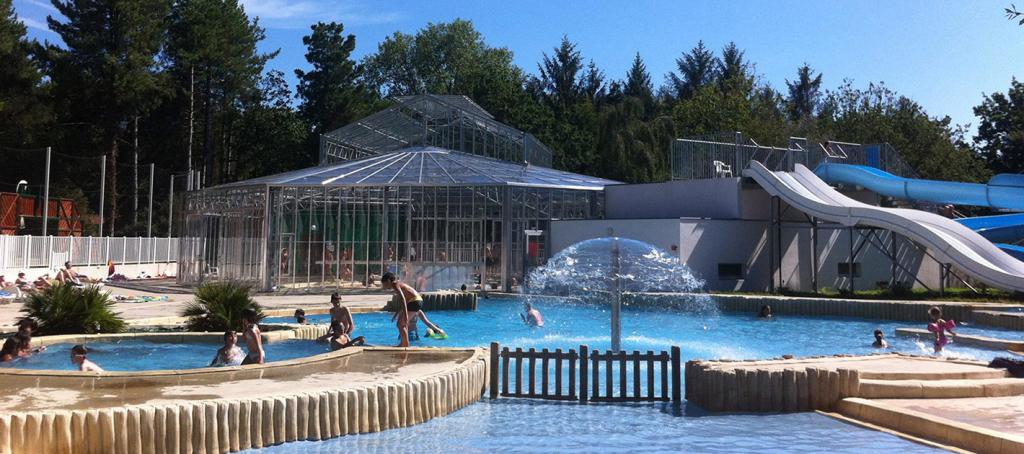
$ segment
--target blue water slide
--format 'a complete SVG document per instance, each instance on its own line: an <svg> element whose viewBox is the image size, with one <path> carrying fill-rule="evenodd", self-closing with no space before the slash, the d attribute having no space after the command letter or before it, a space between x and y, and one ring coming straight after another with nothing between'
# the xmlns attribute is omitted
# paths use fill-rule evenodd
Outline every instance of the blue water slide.
<svg viewBox="0 0 1024 454"><path fill-rule="evenodd" d="M980 206L1018 211L1024 211L1024 175L1012 174L1002 174L992 177L987 184L955 182L903 178L873 167L857 165L825 163L818 166L814 172L822 179L832 184L842 183L861 186L885 196L901 199L947 204Z"/></svg>

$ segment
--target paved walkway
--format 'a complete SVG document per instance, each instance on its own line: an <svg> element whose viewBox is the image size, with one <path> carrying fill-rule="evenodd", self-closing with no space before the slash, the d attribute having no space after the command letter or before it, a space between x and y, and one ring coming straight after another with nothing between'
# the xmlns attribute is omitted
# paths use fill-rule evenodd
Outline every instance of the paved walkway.
<svg viewBox="0 0 1024 454"><path fill-rule="evenodd" d="M110 293L112 298L119 295L128 297L141 296L167 296L169 301L139 302L116 302L113 308L127 320L177 316L192 298L192 294L150 292L109 286L103 288ZM253 298L266 309L286 309L320 307L329 308L329 295L275 295L259 294ZM391 297L388 293L374 294L342 295L343 304L349 307L374 308L382 308ZM20 310L23 305L19 302L0 305L0 333L14 331L12 326L21 315Z"/></svg>

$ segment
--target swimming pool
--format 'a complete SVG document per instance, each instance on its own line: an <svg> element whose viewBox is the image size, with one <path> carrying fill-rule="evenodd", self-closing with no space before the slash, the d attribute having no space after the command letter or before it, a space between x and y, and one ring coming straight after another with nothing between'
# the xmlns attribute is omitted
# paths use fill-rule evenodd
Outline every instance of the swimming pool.
<svg viewBox="0 0 1024 454"><path fill-rule="evenodd" d="M222 343L179 343L148 341L137 339L125 339L116 341L94 341L87 344L90 350L88 357L108 371L134 371L188 369L207 367ZM52 344L44 351L0 365L4 368L56 370L78 370L77 366L70 362L70 349L74 344ZM308 340L286 340L263 344L268 362L299 358L329 352L328 345Z"/></svg>
<svg viewBox="0 0 1024 454"><path fill-rule="evenodd" d="M617 453L622 452L706 452L732 453L808 452L855 453L870 452L932 453L942 451L914 443L889 434L863 429L814 413L759 415L709 415L697 408L674 407L669 404L578 404L504 399L492 401L486 399L449 415L415 426L376 433L346 436L317 442L295 442L252 451L273 454L364 452L456 452L462 454L502 452L542 453L569 452Z"/></svg>
<svg viewBox="0 0 1024 454"><path fill-rule="evenodd" d="M800 356L878 353L872 346L874 328L882 329L893 351L917 354L932 354L931 341L893 336L897 327L925 327L920 323L838 317L818 317L781 315L769 320L758 319L752 314L726 313L704 316L671 308L626 306L623 310L623 348L627 350L666 350L673 345L681 346L682 359L752 359L776 357L786 354ZM422 338L412 344L416 346L486 346L493 340L512 348L575 348L582 344L602 350L610 347L609 311L601 307L552 299L533 300L545 318L546 326L542 328L528 327L520 320L521 298L514 297L480 300L477 311L441 311L428 313L429 318L448 332L450 338L443 340ZM357 335L364 336L368 343L376 345L397 345L397 331L389 313L354 314ZM954 344L944 349L943 356L989 360L1001 352ZM1007 338L1016 338L1022 333L1000 329L965 326L960 329L961 333ZM312 323L328 323L329 314L308 316ZM295 321L284 316L266 321ZM426 329L421 322L419 329L421 336Z"/></svg>

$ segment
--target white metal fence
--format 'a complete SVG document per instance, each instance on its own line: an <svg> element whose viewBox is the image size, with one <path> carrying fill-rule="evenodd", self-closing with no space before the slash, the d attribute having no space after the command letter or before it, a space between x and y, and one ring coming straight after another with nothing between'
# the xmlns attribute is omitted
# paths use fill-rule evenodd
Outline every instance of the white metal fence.
<svg viewBox="0 0 1024 454"><path fill-rule="evenodd" d="M75 266L103 266L111 259L116 265L176 262L178 254L178 238L116 237L30 236L0 235L0 269L9 268L27 269L32 268L57 268L63 266L64 262L69 261Z"/></svg>

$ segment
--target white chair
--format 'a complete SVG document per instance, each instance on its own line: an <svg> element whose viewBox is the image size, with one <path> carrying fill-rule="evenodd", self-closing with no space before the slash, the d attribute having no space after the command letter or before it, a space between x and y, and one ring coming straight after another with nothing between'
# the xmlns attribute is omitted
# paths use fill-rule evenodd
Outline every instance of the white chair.
<svg viewBox="0 0 1024 454"><path fill-rule="evenodd" d="M730 178L734 176L731 169L731 165L728 165L721 161L715 160L713 163L715 175L716 178Z"/></svg>

